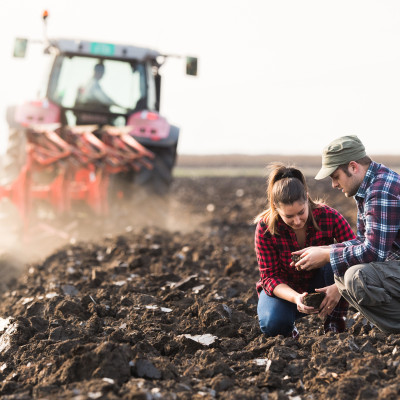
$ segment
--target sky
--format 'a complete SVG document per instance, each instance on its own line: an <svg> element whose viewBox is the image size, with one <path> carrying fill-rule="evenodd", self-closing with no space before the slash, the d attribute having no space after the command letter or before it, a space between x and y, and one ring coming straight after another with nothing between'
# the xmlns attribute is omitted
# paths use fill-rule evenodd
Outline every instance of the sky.
<svg viewBox="0 0 400 400"><path fill-rule="evenodd" d="M5 121L6 106L34 98L43 80L43 57L40 45L30 46L27 59L12 59L14 37L43 38L42 11L48 10L47 32L49 37L75 38L151 47L163 53L195 56L199 58L198 78L185 76L183 60L170 58L163 67L163 86L161 112L170 122L181 128L178 151L182 154L319 154L330 141L342 135L355 134L362 140L369 154L398 154L400 148L400 2L396 0L228 0L79 0L2 0L0 4L2 64L0 78L0 145L3 150L8 133Z"/></svg>

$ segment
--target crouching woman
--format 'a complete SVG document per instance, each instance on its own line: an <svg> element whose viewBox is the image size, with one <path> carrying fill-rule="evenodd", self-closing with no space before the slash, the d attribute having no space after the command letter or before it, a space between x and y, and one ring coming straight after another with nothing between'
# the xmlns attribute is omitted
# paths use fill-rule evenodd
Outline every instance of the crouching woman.
<svg viewBox="0 0 400 400"><path fill-rule="evenodd" d="M281 164L271 165L271 171L268 178L267 195L268 207L256 217L255 248L260 275L260 279L256 285L259 298L257 310L261 331L268 336L282 335L295 337L299 336L294 321L306 315L318 313L324 321L324 332L343 332L345 328L345 317L347 313L348 303L341 296L334 282L333 272L329 263L321 268L308 271L296 269L296 264L292 260L292 253L309 246L322 246L354 239L355 235L346 219L336 210L322 203L312 200L309 195L305 177L299 169ZM326 294L318 310L303 303L304 296L312 292L322 292Z"/></svg>

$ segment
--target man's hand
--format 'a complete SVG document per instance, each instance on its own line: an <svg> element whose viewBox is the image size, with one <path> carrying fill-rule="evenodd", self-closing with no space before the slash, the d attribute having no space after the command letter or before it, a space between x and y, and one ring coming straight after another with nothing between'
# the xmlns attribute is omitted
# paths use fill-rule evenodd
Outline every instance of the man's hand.
<svg viewBox="0 0 400 400"><path fill-rule="evenodd" d="M316 247L310 247L291 253L294 255L300 255L300 260L295 263L290 264L295 266L297 270L310 270L320 268L330 261L330 256L329 258L330 250L330 246L320 246Z"/></svg>
<svg viewBox="0 0 400 400"><path fill-rule="evenodd" d="M326 294L326 295L319 308L319 314L320 318L324 320L328 314L330 314L334 309L338 303L341 297L341 295L335 283L331 285L323 288L317 289L314 290L317 292L322 292Z"/></svg>
<svg viewBox="0 0 400 400"><path fill-rule="evenodd" d="M309 314L315 314L319 312L319 310L314 308L315 307L306 306L303 302L304 297L309 293L305 292L303 293L298 295L295 299L297 306L297 310L302 313Z"/></svg>

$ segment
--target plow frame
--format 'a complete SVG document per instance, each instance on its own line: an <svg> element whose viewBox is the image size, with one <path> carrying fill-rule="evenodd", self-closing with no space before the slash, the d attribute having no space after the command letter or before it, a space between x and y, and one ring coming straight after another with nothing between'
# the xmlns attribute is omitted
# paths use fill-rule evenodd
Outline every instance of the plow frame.
<svg viewBox="0 0 400 400"><path fill-rule="evenodd" d="M27 156L26 161L16 179L9 184L0 187L0 198L8 198L17 209L22 221L23 237L27 238L29 230L33 228L35 201L44 201L50 206L57 218L72 214L75 203L84 202L95 215L105 217L109 215L109 189L110 177L115 174L132 170L138 172L141 168L152 169L153 165L151 161L154 157L153 153L140 144L129 134L131 128L106 126L99 129L96 125L69 127L63 127L59 124L37 125L26 129L27 143ZM41 222L37 225L43 229L46 225ZM55 230L49 227L49 233ZM43 181L43 176L50 177Z"/></svg>

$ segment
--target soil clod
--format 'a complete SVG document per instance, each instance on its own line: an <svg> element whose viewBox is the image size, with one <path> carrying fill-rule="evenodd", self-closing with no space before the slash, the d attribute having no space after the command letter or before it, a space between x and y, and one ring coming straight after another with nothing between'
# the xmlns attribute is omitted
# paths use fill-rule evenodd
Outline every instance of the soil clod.
<svg viewBox="0 0 400 400"><path fill-rule="evenodd" d="M321 293L323 292L319 293L310 293L306 295L303 299L303 303L307 306L313 307L317 309L318 309L321 303L325 297L325 293Z"/></svg>

